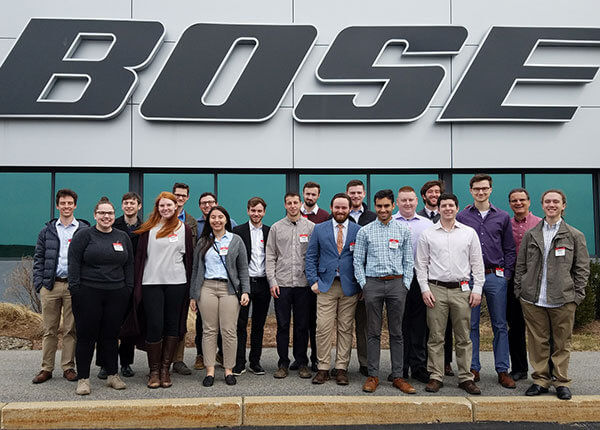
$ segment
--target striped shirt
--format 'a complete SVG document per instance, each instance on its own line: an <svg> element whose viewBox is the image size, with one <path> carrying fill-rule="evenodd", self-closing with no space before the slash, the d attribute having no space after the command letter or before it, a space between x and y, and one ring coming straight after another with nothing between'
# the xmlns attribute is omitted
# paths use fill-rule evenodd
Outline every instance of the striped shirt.
<svg viewBox="0 0 600 430"><path fill-rule="evenodd" d="M354 253L354 261L355 277L362 288L366 285L366 277L380 277L392 275L403 275L404 286L409 290L413 275L414 260L410 228L392 219L385 225L378 218L358 231Z"/></svg>

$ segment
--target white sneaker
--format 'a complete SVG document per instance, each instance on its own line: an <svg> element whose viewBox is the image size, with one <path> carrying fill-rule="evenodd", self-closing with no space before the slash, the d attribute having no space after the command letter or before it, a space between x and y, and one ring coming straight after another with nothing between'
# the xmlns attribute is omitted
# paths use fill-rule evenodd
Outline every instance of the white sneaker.
<svg viewBox="0 0 600 430"><path fill-rule="evenodd" d="M91 391L90 388L89 378L85 379L79 379L77 384L76 393L76 394L81 395L89 395Z"/></svg>
<svg viewBox="0 0 600 430"><path fill-rule="evenodd" d="M112 389L120 390L124 389L127 387L125 383L121 380L118 374L114 374L116 375L108 375L107 380L107 386L114 388Z"/></svg>

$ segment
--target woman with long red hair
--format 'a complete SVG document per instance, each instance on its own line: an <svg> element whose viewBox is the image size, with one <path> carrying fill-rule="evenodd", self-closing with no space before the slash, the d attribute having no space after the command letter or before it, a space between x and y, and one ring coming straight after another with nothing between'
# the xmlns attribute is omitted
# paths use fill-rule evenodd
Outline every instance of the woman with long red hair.
<svg viewBox="0 0 600 430"><path fill-rule="evenodd" d="M193 242L191 229L177 218L177 199L171 192L161 192L155 200L153 211L146 222L134 233L140 234L135 260L134 293L134 303L141 303L137 317L140 331L145 333L144 337L150 372L148 383L149 388L167 388L172 385L169 370L178 342L185 337L186 329L187 307L193 258Z"/></svg>

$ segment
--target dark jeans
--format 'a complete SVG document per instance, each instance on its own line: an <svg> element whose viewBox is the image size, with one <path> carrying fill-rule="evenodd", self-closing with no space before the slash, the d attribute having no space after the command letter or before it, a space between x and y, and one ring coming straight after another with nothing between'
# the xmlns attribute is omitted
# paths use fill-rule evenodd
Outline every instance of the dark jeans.
<svg viewBox="0 0 600 430"><path fill-rule="evenodd" d="M392 378L402 377L403 365L403 347L402 322L406 299L408 292L403 283L403 279L383 280L375 278L368 278L363 291L367 314L367 329L368 335L367 340L368 374L375 377L379 377L380 351L383 306L385 302L387 312L392 372Z"/></svg>
<svg viewBox="0 0 600 430"><path fill-rule="evenodd" d="M509 348L512 370L518 372L528 372L528 367L525 331L525 322L522 311L520 302L516 298L514 294L514 280L510 279L507 286L507 306L506 315L508 326L508 334Z"/></svg>
<svg viewBox="0 0 600 430"><path fill-rule="evenodd" d="M250 348L249 360L251 364L260 364L260 359L262 352L262 347L264 331L264 327L268 313L271 296L268 282L266 276L259 278L250 278L252 314ZM246 362L247 327L250 305L240 307L237 326L237 337L238 341L236 362L236 366L244 366Z"/></svg>
<svg viewBox="0 0 600 430"><path fill-rule="evenodd" d="M421 291L415 276L412 281L411 286L406 298L406 302L402 324L402 328L404 343L404 369L410 368L413 372L419 369L427 370L427 342L428 334L427 330L426 307L423 301Z"/></svg>
<svg viewBox="0 0 600 430"><path fill-rule="evenodd" d="M275 310L277 322L277 330L276 339L279 358L278 367L289 367L290 362L289 355L290 324L293 311L293 355L296 362L299 366L308 366L308 360L307 352L309 333L310 301L312 295L314 295L308 286L304 287L280 287L280 291L279 298L274 300Z"/></svg>
<svg viewBox="0 0 600 430"><path fill-rule="evenodd" d="M109 290L87 287L82 285L77 293L72 296L72 306L77 333L76 356L77 371L80 380L89 378L92 359L96 342L102 343L101 360L109 375L117 374L118 365L117 364L118 336L131 296L131 290L125 287L115 290Z"/></svg>
<svg viewBox="0 0 600 430"><path fill-rule="evenodd" d="M186 293L186 284L170 285L162 285L143 285L142 290L142 299L147 325L146 341L152 343L159 342L165 336L179 337L180 331L181 312Z"/></svg>
<svg viewBox="0 0 600 430"><path fill-rule="evenodd" d="M316 329L317 325L317 295L313 293L310 299L309 332L311 351L310 360L313 364L318 362L317 355Z"/></svg>

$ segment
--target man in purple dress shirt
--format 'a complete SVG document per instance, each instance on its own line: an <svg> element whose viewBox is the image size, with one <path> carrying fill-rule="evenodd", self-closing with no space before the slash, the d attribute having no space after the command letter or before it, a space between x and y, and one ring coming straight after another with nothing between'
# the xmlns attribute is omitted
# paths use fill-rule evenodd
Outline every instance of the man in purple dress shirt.
<svg viewBox="0 0 600 430"><path fill-rule="evenodd" d="M510 356L512 365L510 374L515 381L527 378L528 369L525 330L525 323L520 303L516 298L514 294L514 276L508 280L507 303L507 313L508 333ZM511 222L517 254L525 232L537 225L542 220L530 212L530 197L528 191L523 188L515 188L509 192L508 198L511 209L514 214Z"/></svg>
<svg viewBox="0 0 600 430"><path fill-rule="evenodd" d="M509 359L509 347L506 316L507 296L507 280L512 277L516 258L515 246L509 214L491 204L489 198L492 191L492 177L486 174L477 174L470 179L470 192L474 199L474 203L465 207L457 216L458 221L471 227L477 232L481 244L485 268L485 283L483 288L492 324L493 334L493 347L496 373L498 373L498 382L505 388L515 388L514 380L508 373L510 364ZM473 343L471 370L475 377L475 382L479 381L479 373L481 369L479 357L479 337L480 305L472 309L471 324L471 339Z"/></svg>

